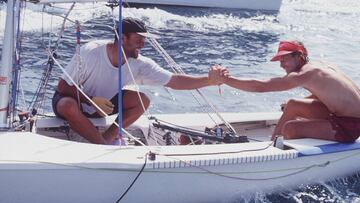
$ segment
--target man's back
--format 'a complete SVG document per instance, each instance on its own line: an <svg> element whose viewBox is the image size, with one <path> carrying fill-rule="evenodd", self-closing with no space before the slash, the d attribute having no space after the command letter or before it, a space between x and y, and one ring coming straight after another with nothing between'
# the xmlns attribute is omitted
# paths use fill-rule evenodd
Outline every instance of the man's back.
<svg viewBox="0 0 360 203"><path fill-rule="evenodd" d="M310 78L303 86L307 89L323 103L325 104L330 111L338 116L360 117L360 108L356 108L360 106L360 90L352 80L339 70L337 68L331 67L323 63L309 63L302 67L301 72L311 71Z"/></svg>

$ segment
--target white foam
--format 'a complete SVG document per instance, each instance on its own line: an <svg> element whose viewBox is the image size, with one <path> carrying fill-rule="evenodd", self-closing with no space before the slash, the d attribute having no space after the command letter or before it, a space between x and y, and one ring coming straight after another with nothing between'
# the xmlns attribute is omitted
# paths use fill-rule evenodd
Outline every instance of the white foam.
<svg viewBox="0 0 360 203"><path fill-rule="evenodd" d="M45 32L56 32L61 26L64 18L59 16L65 16L69 9L72 4L57 4L52 7L45 7L44 12L42 12L43 8L41 5L36 5L28 3L21 13L21 30L27 32L39 32L43 30ZM111 16L111 10L102 3L87 3L85 4L79 4L75 5L74 9L70 14L68 18L72 21L78 20L80 23L105 15ZM4 3L0 8L0 24L1 22L0 31L0 38L3 38L5 23L6 10L6 6ZM67 21L65 26L73 26L73 22ZM118 10L115 8L114 12L118 17Z"/></svg>
<svg viewBox="0 0 360 203"><path fill-rule="evenodd" d="M229 14L214 14L198 16L183 16L175 14L156 8L138 8L125 8L124 11L123 17L135 17L140 18L147 21L149 26L156 29L167 28L174 30L190 28L195 31L201 32L205 32L212 31L217 32L221 31L222 32L239 30L252 31L267 31L272 30L277 28L272 25L277 16L269 15L260 15L248 18L240 17Z"/></svg>

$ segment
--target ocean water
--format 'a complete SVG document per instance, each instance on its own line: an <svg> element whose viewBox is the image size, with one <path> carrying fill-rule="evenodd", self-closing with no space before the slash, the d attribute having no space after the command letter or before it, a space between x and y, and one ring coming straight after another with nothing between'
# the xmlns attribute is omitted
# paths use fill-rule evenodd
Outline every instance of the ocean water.
<svg viewBox="0 0 360 203"><path fill-rule="evenodd" d="M123 17L136 17L144 20L152 32L161 36L159 42L169 54L188 74L205 75L212 64L220 64L229 68L231 74L238 77L264 79L284 75L284 71L279 66L279 62L268 62L276 50L279 40L294 39L302 41L308 49L310 60L321 60L337 66L360 86L360 0L284 0L279 12L232 9L174 7L163 7L123 8ZM24 96L19 105L25 109L31 100L43 71L43 65L47 60L44 48L50 44L54 46L62 21L59 15L64 15L69 5L57 5L47 8L42 13L42 7L28 4L21 15L23 19L21 23L22 31L21 77ZM360 178L358 173L350 176L312 185L302 185L288 191L281 191L274 193L260 193L234 198L230 202L360 202ZM202 88L202 91L220 112L268 112L279 111L280 104L290 98L308 96L308 92L300 88L285 92L267 93L249 93L222 86L220 95L217 87ZM112 22L111 9L100 3L77 5L69 17L72 20L77 20L81 23L82 43L95 39L112 39L114 35L111 30ZM203 112L204 108L195 101L189 91L181 91L167 90L162 87L143 86L139 88L151 98L150 113L174 113ZM68 22L63 36L60 41L57 53L61 64L65 65L74 53L76 40L74 23ZM49 82L45 111L51 111L50 99L61 74L60 69L55 67ZM165 68L169 68L163 59L147 42L141 53L152 58ZM0 3L0 53L2 48L5 19L5 5ZM114 15L118 18L118 12L115 8Z"/></svg>

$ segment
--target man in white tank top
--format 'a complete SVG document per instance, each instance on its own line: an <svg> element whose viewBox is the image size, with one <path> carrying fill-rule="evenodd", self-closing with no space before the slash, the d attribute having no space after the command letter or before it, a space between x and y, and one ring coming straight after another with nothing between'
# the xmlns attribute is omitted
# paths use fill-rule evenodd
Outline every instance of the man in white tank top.
<svg viewBox="0 0 360 203"><path fill-rule="evenodd" d="M77 56L73 57L66 69L75 82L81 85L85 94L107 114L112 114L117 113L118 73L118 41L115 36L115 41L96 41L90 42L81 47L80 54L80 62L81 66L78 66L79 60ZM122 45L125 53L122 57L122 87L133 83L128 66L125 62L126 57L137 84L142 85L160 85L179 90L188 90L213 85L207 77L174 74L162 68L150 58L140 55L140 49L144 48L145 37L157 37L148 32L144 22L133 18L124 18L122 21ZM62 75L53 99L53 108L56 115L68 121L72 129L92 143L103 144L111 144L116 139L118 130L117 126L114 123L102 136L97 130L93 124L89 121L88 117L97 117L102 116L82 94L78 94L76 88L68 78ZM123 118L122 127L125 128L137 120L144 112L139 98L137 92L129 90L122 90L122 114ZM149 105L151 100L143 93L140 93L141 99L146 109ZM80 100L81 105L79 108L78 100Z"/></svg>

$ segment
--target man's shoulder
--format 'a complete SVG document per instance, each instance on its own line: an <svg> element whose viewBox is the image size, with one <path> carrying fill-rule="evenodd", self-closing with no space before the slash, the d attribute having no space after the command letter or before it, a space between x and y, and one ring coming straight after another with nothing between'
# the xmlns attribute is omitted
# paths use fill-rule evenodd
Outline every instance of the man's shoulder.
<svg viewBox="0 0 360 203"><path fill-rule="evenodd" d="M304 65L304 67L308 70L326 70L330 68L331 69L338 69L338 67L336 65L324 62L325 61L313 61L311 62L310 62Z"/></svg>
<svg viewBox="0 0 360 203"><path fill-rule="evenodd" d="M137 59L141 61L147 62L154 61L152 59L146 56L140 55L142 54L139 54Z"/></svg>
<svg viewBox="0 0 360 203"><path fill-rule="evenodd" d="M81 51L84 53L90 53L95 51L95 52L99 50L104 46L110 42L109 40L96 40L88 42L81 47Z"/></svg>
<svg viewBox="0 0 360 203"><path fill-rule="evenodd" d="M140 54L139 54L137 58L135 59L136 58L132 58L131 62L132 60L133 62L145 65L149 65L154 66L158 64L155 61L148 57L144 56Z"/></svg>
<svg viewBox="0 0 360 203"><path fill-rule="evenodd" d="M304 65L299 72L299 74L305 74L307 75L316 74L322 71L323 69L323 67L322 66L315 63L308 63Z"/></svg>
<svg viewBox="0 0 360 203"><path fill-rule="evenodd" d="M95 47L100 46L106 44L110 42L109 40L93 40L91 41L90 41L84 44L83 47Z"/></svg>
<svg viewBox="0 0 360 203"><path fill-rule="evenodd" d="M308 64L303 65L299 71L295 71L290 73L283 77L283 79L287 81L295 84L298 86L303 86L317 76L319 72L319 70L320 69L316 68L310 64L306 63Z"/></svg>

